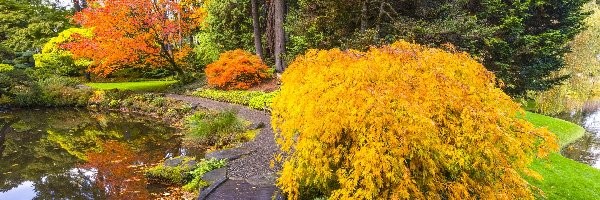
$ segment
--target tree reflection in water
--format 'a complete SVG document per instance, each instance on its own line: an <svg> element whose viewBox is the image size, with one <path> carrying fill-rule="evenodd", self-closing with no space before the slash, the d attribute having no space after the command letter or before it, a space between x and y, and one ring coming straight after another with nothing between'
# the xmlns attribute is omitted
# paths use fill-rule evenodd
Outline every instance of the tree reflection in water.
<svg viewBox="0 0 600 200"><path fill-rule="evenodd" d="M85 110L69 110L50 109L46 110L23 110L0 113L0 199L22 198L25 193L33 195L33 199L149 199L152 193L165 192L164 188L147 187L140 167L159 162L167 156L176 156L184 154L186 150L181 147L181 139L175 134L176 130L168 125L152 119L120 113L96 113ZM16 194L22 196L9 196Z"/></svg>
<svg viewBox="0 0 600 200"><path fill-rule="evenodd" d="M145 157L133 152L131 148L116 141L107 141L101 145L101 150L96 152L94 150L87 153L88 162L82 166L85 168L98 170L95 177L95 182L99 188L105 188L105 193L109 199L149 199L150 195L146 188L147 182L140 169L141 166L135 164L138 163L146 163L139 161L143 161Z"/></svg>

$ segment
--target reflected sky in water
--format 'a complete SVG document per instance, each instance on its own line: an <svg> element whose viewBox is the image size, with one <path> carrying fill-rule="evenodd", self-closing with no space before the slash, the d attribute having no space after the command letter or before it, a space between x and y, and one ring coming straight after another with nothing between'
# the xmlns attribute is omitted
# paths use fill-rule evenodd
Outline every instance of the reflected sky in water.
<svg viewBox="0 0 600 200"><path fill-rule="evenodd" d="M587 131L587 132L582 138L571 144L565 147L561 152L564 156L600 169L600 110L594 112L584 116L580 123Z"/></svg>

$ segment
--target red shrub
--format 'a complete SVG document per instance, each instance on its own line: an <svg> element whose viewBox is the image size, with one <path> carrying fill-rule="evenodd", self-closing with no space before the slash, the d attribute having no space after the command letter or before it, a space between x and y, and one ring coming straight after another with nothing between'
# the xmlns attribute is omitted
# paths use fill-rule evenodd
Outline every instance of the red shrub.
<svg viewBox="0 0 600 200"><path fill-rule="evenodd" d="M237 49L238 50L224 52L217 61L208 65L205 70L207 80L209 85L217 88L230 90L231 89L247 89L254 85L258 84L271 76L269 72L269 67L263 63L259 57L243 50Z"/></svg>

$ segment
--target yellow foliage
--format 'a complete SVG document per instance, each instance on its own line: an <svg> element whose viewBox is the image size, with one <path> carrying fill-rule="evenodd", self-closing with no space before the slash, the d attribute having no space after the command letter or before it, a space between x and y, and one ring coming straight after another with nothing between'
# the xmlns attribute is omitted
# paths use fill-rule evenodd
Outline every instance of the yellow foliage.
<svg viewBox="0 0 600 200"><path fill-rule="evenodd" d="M452 53L401 41L381 48L372 48L367 52L332 50L311 50L296 59L283 74L280 94L272 102L272 120L277 140L285 154L282 173L277 183L291 199L322 195L334 199L533 199L530 185L522 179L520 173L537 176L526 168L535 156L542 157L558 149L555 137L545 129L536 129L529 123L516 117L524 111L496 86L494 75L466 53Z"/></svg>

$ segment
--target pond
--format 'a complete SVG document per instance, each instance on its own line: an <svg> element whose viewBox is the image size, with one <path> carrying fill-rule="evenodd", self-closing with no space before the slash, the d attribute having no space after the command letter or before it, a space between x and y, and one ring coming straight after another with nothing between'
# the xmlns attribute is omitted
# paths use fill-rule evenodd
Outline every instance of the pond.
<svg viewBox="0 0 600 200"><path fill-rule="evenodd" d="M579 124L584 127L587 131L585 135L581 138L573 143L563 148L561 153L566 157L589 165L600 169L600 110L598 110L588 113L574 113L569 117L562 117L563 119Z"/></svg>
<svg viewBox="0 0 600 200"><path fill-rule="evenodd" d="M0 113L0 199L151 199L170 192L169 187L149 184L143 175L143 168L167 158L181 155L198 156L201 152L191 151L182 147L181 137L177 134L178 130L165 123L156 120L134 115L121 113L99 113L86 110L70 110L44 109L42 110L29 110L7 111Z"/></svg>

